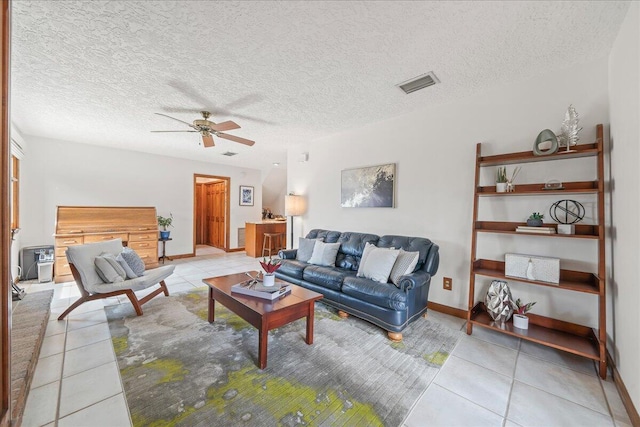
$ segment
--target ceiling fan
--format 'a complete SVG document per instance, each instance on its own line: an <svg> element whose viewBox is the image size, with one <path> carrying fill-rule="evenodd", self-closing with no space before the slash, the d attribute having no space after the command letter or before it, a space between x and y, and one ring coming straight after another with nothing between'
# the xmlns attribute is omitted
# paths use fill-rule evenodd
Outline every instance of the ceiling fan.
<svg viewBox="0 0 640 427"><path fill-rule="evenodd" d="M195 119L192 124L161 113L153 113L155 114L166 117L184 124L185 124L194 130L162 131L150 131L153 132L197 132L201 134L204 147L213 147L214 145L213 135L225 139L251 146L255 145L254 141L221 132L240 128L239 125L232 121L227 121L219 123L215 123L208 120L211 114L207 111L201 111L202 119Z"/></svg>

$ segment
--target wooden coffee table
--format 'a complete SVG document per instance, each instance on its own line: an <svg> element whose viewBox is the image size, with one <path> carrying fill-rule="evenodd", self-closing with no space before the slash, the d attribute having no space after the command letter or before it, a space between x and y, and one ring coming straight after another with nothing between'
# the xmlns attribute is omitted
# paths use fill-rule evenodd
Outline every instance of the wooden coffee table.
<svg viewBox="0 0 640 427"><path fill-rule="evenodd" d="M231 286L249 279L244 273L223 276L203 279L204 283L208 285L209 289L208 320L210 324L214 322L215 301L220 303L258 329L259 333L259 349L257 366L263 370L267 364L267 351L268 331L285 325L295 320L306 317L306 335L305 342L310 346L313 342L314 308L314 302L323 298L322 294L317 293L295 285L291 284L292 292L273 301L231 292ZM277 279L275 283L286 283ZM257 272L252 270L251 274L255 276Z"/></svg>

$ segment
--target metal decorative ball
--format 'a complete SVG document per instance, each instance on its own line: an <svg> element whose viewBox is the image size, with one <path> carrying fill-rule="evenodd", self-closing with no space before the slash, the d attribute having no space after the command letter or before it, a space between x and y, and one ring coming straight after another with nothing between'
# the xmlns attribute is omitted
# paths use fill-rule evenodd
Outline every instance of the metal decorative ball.
<svg viewBox="0 0 640 427"><path fill-rule="evenodd" d="M566 200L560 200L552 204L549 210L549 214L553 220L561 224L574 224L580 221L584 218L586 211L583 205L579 201L564 199Z"/></svg>
<svg viewBox="0 0 640 427"><path fill-rule="evenodd" d="M504 323L510 319L514 311L514 303L510 289L505 281L493 280L490 285L485 298L485 305L488 313L495 322Z"/></svg>

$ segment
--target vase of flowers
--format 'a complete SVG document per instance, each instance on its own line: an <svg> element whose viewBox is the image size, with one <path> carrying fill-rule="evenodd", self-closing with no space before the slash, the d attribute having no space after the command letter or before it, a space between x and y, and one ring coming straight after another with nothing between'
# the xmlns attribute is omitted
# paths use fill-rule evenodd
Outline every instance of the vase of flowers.
<svg viewBox="0 0 640 427"><path fill-rule="evenodd" d="M531 310L532 306L536 304L536 302L526 303L528 304L522 304L520 299L516 299L515 306L516 313L513 314L513 321L514 327L521 329L528 329L529 318L525 314Z"/></svg>
<svg viewBox="0 0 640 427"><path fill-rule="evenodd" d="M275 285L275 272L280 266L282 262L278 259L274 259L270 258L268 261L265 257L262 262L261 260L260 263L265 273L263 275L263 285L268 287Z"/></svg>
<svg viewBox="0 0 640 427"><path fill-rule="evenodd" d="M170 231L166 229L168 228L166 227L172 227L172 225L173 217L171 213L169 217L163 217L159 215L157 217L158 225L163 228L160 232L160 239L165 240L169 239L170 233Z"/></svg>

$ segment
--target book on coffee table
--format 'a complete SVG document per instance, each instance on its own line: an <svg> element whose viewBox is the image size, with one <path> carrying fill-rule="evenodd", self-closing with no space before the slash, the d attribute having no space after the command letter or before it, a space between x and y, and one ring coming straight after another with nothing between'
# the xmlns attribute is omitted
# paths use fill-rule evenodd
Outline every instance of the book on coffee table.
<svg viewBox="0 0 640 427"><path fill-rule="evenodd" d="M277 283L273 286L266 287L259 281L248 280L231 286L231 292L233 292L256 297L269 300L274 300L283 296L291 292L291 286L286 284L281 285Z"/></svg>

